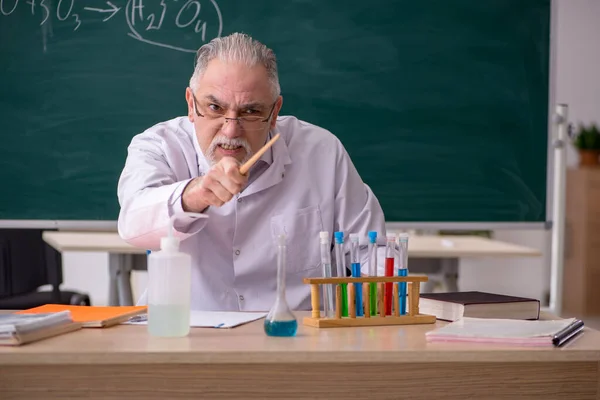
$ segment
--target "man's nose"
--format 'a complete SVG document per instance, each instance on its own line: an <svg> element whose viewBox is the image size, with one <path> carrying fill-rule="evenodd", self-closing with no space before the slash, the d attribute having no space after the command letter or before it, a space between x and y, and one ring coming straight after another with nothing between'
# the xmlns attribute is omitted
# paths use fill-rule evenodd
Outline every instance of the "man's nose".
<svg viewBox="0 0 600 400"><path fill-rule="evenodd" d="M234 138L240 136L241 132L241 129L239 121L237 118L225 118L221 129L221 133L226 136L230 138Z"/></svg>

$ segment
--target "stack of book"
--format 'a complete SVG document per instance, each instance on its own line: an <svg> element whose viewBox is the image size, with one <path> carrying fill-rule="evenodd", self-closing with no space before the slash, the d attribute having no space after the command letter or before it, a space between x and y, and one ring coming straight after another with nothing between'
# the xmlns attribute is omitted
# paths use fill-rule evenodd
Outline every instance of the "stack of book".
<svg viewBox="0 0 600 400"><path fill-rule="evenodd" d="M132 317L147 312L147 306L119 306L113 307L83 306L52 304L45 305L16 312L9 314L0 314L0 345L19 345L50 337L84 328L104 328L118 325L127 321Z"/></svg>
<svg viewBox="0 0 600 400"><path fill-rule="evenodd" d="M52 304L45 305L16 312L22 315L57 313L69 312L74 321L82 324L84 328L102 328L114 326L129 320L131 317L145 313L147 310L147 306L83 306Z"/></svg>
<svg viewBox="0 0 600 400"><path fill-rule="evenodd" d="M82 328L82 323L74 322L69 311L62 312L35 314L0 314L0 345L11 345L15 346L74 331Z"/></svg>
<svg viewBox="0 0 600 400"><path fill-rule="evenodd" d="M423 314L435 315L437 319L449 321L456 321L464 317L479 318L513 319L530 320L538 320L540 311L540 301L536 299L499 294L474 291L468 291L464 292L428 293L420 293L419 311Z"/></svg>

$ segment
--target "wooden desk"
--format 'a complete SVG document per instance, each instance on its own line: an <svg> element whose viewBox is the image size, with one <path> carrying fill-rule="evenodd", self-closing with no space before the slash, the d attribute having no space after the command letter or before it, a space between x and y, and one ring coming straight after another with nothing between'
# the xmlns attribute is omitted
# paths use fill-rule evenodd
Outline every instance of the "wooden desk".
<svg viewBox="0 0 600 400"><path fill-rule="evenodd" d="M409 267L410 273L419 273L427 275L429 279L422 287L424 293L433 292L436 284L442 282L446 291L459 291L458 278L460 258L477 257L532 257L541 256L541 252L531 248L477 236L411 236L409 240L409 254L410 260Z"/></svg>
<svg viewBox="0 0 600 400"><path fill-rule="evenodd" d="M538 250L518 245L477 236L411 236L409 239L409 256L415 258L452 258L475 257L502 257L513 256L518 257L541 256L541 254Z"/></svg>
<svg viewBox="0 0 600 400"><path fill-rule="evenodd" d="M538 250L505 242L474 236L411 236L409 240L409 257L419 258L474 257L539 256L542 254ZM123 254L146 254L145 250L130 245L126 242L115 232L81 232L59 231L44 231L42 239L59 251L76 251L111 252Z"/></svg>
<svg viewBox="0 0 600 400"><path fill-rule="evenodd" d="M411 236L409 240L409 258L419 260L411 264L410 268L411 272L428 274L429 280L423 287L424 292L432 291L436 281L443 281L449 291L458 291L457 282L459 259L465 257L510 257L541 256L538 250L508 243L475 236ZM133 301L130 280L131 269L145 269L146 249L135 248L122 240L116 232L81 232L59 231L44 231L43 236L44 241L60 252L69 251L79 252L83 251L104 252L109 253L109 268L110 274L109 301L110 305L132 305Z"/></svg>
<svg viewBox="0 0 600 400"><path fill-rule="evenodd" d="M124 254L145 254L146 250L132 246L126 242L115 232L82 232L60 231L44 231L42 236L44 241L59 251L104 252Z"/></svg>
<svg viewBox="0 0 600 400"><path fill-rule="evenodd" d="M600 332L587 328L583 334L564 348L533 348L427 343L424 334L445 322L428 325L319 329L300 326L297 338L269 338L262 332L263 319L231 330L193 328L189 337L177 339L149 338L145 326L120 326L104 329L87 329L16 348L0 347L0 391L2 398L53 399L78 398L101 399L266 398L280 399L302 398L345 399L352 398L409 399L545 399L578 400L599 398ZM297 313L299 321L309 313Z"/></svg>
<svg viewBox="0 0 600 400"><path fill-rule="evenodd" d="M146 249L137 248L128 244L115 232L80 232L58 231L44 231L42 237L44 241L61 253L68 251L79 252L105 252L109 254L109 305L133 305L133 298L131 284L131 271L135 269L146 269Z"/></svg>

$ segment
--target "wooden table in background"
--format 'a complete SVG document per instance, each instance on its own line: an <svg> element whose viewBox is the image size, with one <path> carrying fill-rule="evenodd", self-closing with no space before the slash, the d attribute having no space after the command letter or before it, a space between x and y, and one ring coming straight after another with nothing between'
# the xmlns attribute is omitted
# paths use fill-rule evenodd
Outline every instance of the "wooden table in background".
<svg viewBox="0 0 600 400"><path fill-rule="evenodd" d="M458 286L459 265L461 258L496 257L537 257L542 255L539 250L506 242L475 236L411 236L409 240L409 273L426 274L430 280L422 285L422 293L433 292L437 283L443 283L444 291L455 292L460 290Z"/></svg>
<svg viewBox="0 0 600 400"><path fill-rule="evenodd" d="M457 280L459 259L465 257L530 257L541 256L540 252L535 249L476 236L410 236L409 243L410 270L414 273L423 273L428 275L429 280L423 287L423 292L431 292L435 283L441 281L445 284L447 291L458 291ZM122 240L116 232L82 232L60 231L44 231L43 238L46 242L61 253L66 251L83 252L89 251L109 253L109 269L110 273L109 290L109 305L133 305L130 275L132 269L142 270L146 269L146 250L134 247Z"/></svg>
<svg viewBox="0 0 600 400"><path fill-rule="evenodd" d="M0 347L0 398L53 399L79 398L100 399L197 399L201 398L270 399L309 398L336 399L361 398L391 399L408 398L414 400L514 399L577 400L599 399L600 332L587 328L583 334L563 348L530 348L448 343L426 343L425 332L446 323L439 321L433 325L394 326L321 329L299 326L298 336L293 338L268 338L263 331L263 319L234 329L211 329L193 328L189 337L172 339L149 338L145 326L123 325L105 329L87 329L15 348ZM299 321L309 313L297 313Z"/></svg>
<svg viewBox="0 0 600 400"><path fill-rule="evenodd" d="M118 232L52 231L45 231L42 236L44 241L62 254L67 251L78 252L105 252L109 254L109 305L114 306L118 305L129 306L134 304L131 283L131 270L146 270L146 250L132 246L119 237Z"/></svg>

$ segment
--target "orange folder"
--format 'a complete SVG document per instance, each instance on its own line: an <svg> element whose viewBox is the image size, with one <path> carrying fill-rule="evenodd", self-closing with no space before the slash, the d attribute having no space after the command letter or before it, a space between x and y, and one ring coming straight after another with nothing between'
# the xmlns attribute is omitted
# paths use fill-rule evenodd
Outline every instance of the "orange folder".
<svg viewBox="0 0 600 400"><path fill-rule="evenodd" d="M28 314L51 313L69 310L73 321L82 323L83 327L109 327L126 321L133 316L147 312L147 306L81 306L71 305L47 304L42 306L16 312L16 314Z"/></svg>

